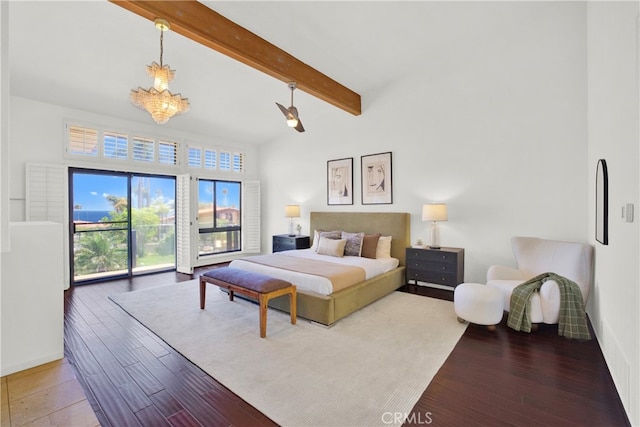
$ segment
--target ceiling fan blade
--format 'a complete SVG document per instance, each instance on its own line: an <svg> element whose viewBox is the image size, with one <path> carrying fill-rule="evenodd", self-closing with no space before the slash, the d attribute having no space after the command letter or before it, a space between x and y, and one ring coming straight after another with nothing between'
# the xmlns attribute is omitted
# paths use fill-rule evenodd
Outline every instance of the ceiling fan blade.
<svg viewBox="0 0 640 427"><path fill-rule="evenodd" d="M305 130L300 120L299 121L299 116L297 108L293 104L288 108L287 108L280 104L276 102L276 104L281 111L285 116L288 121L293 119L298 121L297 125L293 128L299 132L304 132Z"/></svg>
<svg viewBox="0 0 640 427"><path fill-rule="evenodd" d="M289 109L286 108L282 105L276 102L276 104L285 116L286 117L288 118L289 114L290 114Z"/></svg>

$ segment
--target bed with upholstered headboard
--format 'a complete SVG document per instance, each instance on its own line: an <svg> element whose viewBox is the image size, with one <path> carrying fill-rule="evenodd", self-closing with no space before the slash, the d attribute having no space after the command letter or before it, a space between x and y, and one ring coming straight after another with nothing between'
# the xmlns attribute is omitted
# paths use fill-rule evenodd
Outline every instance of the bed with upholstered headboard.
<svg viewBox="0 0 640 427"><path fill-rule="evenodd" d="M310 212L310 227L312 239L314 230L340 230L348 232L360 232L368 234L374 234L378 233L384 236L392 236L390 252L391 257L398 259L400 263L397 267L378 276L360 282L327 295L299 289L297 295L297 312L298 316L321 324L330 326L340 319L361 308L385 296L403 286L405 282L405 250L410 244L410 217L409 213L359 212ZM269 305L274 308L284 311L289 312L289 299L284 298L270 300Z"/></svg>

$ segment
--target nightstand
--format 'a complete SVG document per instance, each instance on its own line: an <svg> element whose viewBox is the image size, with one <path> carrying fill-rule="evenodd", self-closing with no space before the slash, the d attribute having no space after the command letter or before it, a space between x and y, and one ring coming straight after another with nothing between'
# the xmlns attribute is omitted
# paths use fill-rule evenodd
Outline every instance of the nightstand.
<svg viewBox="0 0 640 427"><path fill-rule="evenodd" d="M406 248L406 277L408 282L413 280L416 285L418 281L424 282L453 287L453 288L464 281L464 249L460 248L442 247L441 249L421 248Z"/></svg>
<svg viewBox="0 0 640 427"><path fill-rule="evenodd" d="M281 235L274 235L272 239L272 251L277 252L289 250L306 249L310 247L310 236L301 236L299 235L291 236L287 234Z"/></svg>

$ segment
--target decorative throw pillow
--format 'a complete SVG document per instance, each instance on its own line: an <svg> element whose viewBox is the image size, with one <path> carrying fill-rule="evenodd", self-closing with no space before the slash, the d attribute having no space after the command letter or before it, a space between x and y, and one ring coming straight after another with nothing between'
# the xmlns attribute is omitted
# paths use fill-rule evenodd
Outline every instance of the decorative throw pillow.
<svg viewBox="0 0 640 427"><path fill-rule="evenodd" d="M315 251L317 251L317 249L319 241L319 235L320 231L318 230L314 230L311 248L312 249Z"/></svg>
<svg viewBox="0 0 640 427"><path fill-rule="evenodd" d="M317 253L319 254L332 256L337 257L344 257L344 250L346 243L346 239L331 239L324 237L320 237L318 245Z"/></svg>
<svg viewBox="0 0 640 427"><path fill-rule="evenodd" d="M322 231L319 233L319 237L324 237L330 239L335 239L333 240L341 239L342 234L342 230L336 230L334 231Z"/></svg>
<svg viewBox="0 0 640 427"><path fill-rule="evenodd" d="M391 246L392 236L380 236L378 242L376 250L376 258L391 258L390 252Z"/></svg>
<svg viewBox="0 0 640 427"><path fill-rule="evenodd" d="M370 234L372 235L365 234L363 238L362 246L361 251L361 257L364 257L374 259L376 258L376 252L378 243L380 236L379 232L378 234Z"/></svg>
<svg viewBox="0 0 640 427"><path fill-rule="evenodd" d="M328 239L332 239L336 240L341 238L342 231L338 230L332 231L324 231L318 230L318 236L314 236L314 241L313 248L314 248L316 252L319 244L320 238L324 237Z"/></svg>
<svg viewBox="0 0 640 427"><path fill-rule="evenodd" d="M349 233L342 231L341 238L347 241L345 246L344 253L345 256L360 256L361 252L362 244L364 233Z"/></svg>

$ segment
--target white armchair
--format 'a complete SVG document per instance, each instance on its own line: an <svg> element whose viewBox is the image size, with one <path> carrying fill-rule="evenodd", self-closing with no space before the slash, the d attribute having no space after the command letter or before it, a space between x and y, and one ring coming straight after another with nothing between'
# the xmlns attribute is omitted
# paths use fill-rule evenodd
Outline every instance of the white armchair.
<svg viewBox="0 0 640 427"><path fill-rule="evenodd" d="M580 243L550 240L528 237L512 237L511 242L518 269L495 265L490 267L487 273L487 286L496 288L500 290L504 299L504 310L509 312L511 294L514 288L521 283L542 273L552 272L565 277L575 282L580 288L585 306L588 299L593 277L593 249L591 245ZM558 323L560 304L560 293L558 285L555 281L549 280L541 286L539 293L534 293L531 302L531 323L540 323L553 324Z"/></svg>

